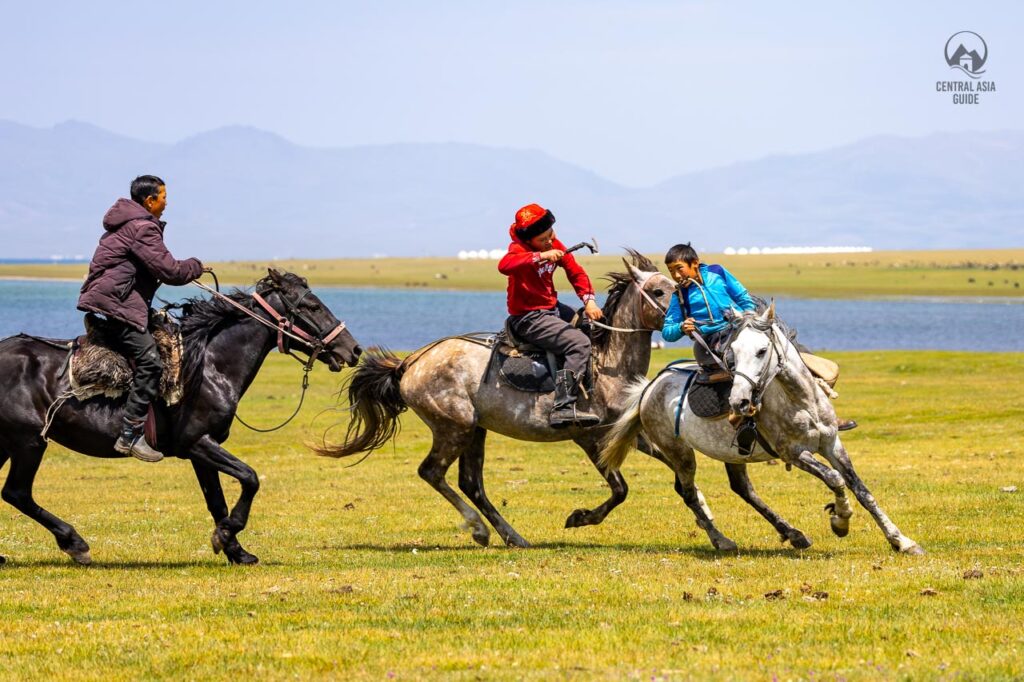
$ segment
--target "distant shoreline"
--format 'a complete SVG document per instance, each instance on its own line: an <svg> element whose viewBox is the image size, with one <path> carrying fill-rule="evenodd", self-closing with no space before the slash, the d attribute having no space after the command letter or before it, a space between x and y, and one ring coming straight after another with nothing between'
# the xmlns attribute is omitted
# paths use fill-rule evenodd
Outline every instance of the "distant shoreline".
<svg viewBox="0 0 1024 682"><path fill-rule="evenodd" d="M40 276L16 275L0 275L0 281L28 281L51 282L83 282L82 278L62 277L58 277L48 276L44 277Z"/></svg>
<svg viewBox="0 0 1024 682"><path fill-rule="evenodd" d="M745 255L705 254L704 262L721 264L732 272L752 292L771 292L777 296L855 300L859 299L936 297L944 299L1024 301L1024 249L1020 248L978 250L957 250L879 251L851 254L797 254ZM410 291L460 291L497 292L506 290L508 280L498 272L496 260L462 260L452 258L367 258L208 262L215 268L222 286L250 286L266 275L268 267L291 272L306 278L313 287L377 288ZM40 264L0 264L0 281L81 282L89 266L84 263ZM608 285L601 279L607 272L623 272L623 254L617 249L610 253L579 256L579 261L587 270L595 287L602 290ZM561 270L556 276L556 287L565 294L572 294ZM650 260L664 272L661 255L653 254Z"/></svg>

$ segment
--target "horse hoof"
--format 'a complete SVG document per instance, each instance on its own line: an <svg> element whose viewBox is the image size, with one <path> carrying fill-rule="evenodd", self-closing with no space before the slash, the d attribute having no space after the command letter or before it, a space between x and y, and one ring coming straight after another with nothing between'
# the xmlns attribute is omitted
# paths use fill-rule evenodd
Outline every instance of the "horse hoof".
<svg viewBox="0 0 1024 682"><path fill-rule="evenodd" d="M460 529L469 532L473 540L478 544L484 547L489 546L490 536L489 528L481 521L477 520L472 522L467 521L458 525Z"/></svg>
<svg viewBox="0 0 1024 682"><path fill-rule="evenodd" d="M517 536L511 536L505 540L507 546L510 547L525 549L530 548L531 544L521 537Z"/></svg>
<svg viewBox="0 0 1024 682"><path fill-rule="evenodd" d="M90 565L92 561L91 553L88 549L84 550L70 550L64 550L77 564L85 566Z"/></svg>
<svg viewBox="0 0 1024 682"><path fill-rule="evenodd" d="M713 541L712 544L717 551L725 553L734 552L738 552L738 547L736 543L730 539L724 538L717 541Z"/></svg>
<svg viewBox="0 0 1024 682"><path fill-rule="evenodd" d="M565 528L584 527L593 523L589 520L590 510L584 509L576 509L568 516L565 522Z"/></svg>
<svg viewBox="0 0 1024 682"><path fill-rule="evenodd" d="M836 515L832 515L830 518L830 525L833 533L838 537L845 537L848 535L850 526L849 523L849 519L845 519Z"/></svg>
<svg viewBox="0 0 1024 682"><path fill-rule="evenodd" d="M219 554L224 551L224 546L225 540L220 537L220 528L214 528L212 537L210 535L210 544L213 548L213 554Z"/></svg>
<svg viewBox="0 0 1024 682"><path fill-rule="evenodd" d="M898 552L904 554L911 556L920 556L925 555L925 551L921 546L916 543L911 544L904 547L893 546L893 549Z"/></svg>
<svg viewBox="0 0 1024 682"><path fill-rule="evenodd" d="M807 549L812 546L812 541L800 531L793 531L786 536L785 540L788 540L793 548L799 550Z"/></svg>
<svg viewBox="0 0 1024 682"><path fill-rule="evenodd" d="M229 563L233 565L255 565L259 563L259 558L242 549L238 551L227 554Z"/></svg>
<svg viewBox="0 0 1024 682"><path fill-rule="evenodd" d="M0 566L1 566L8 562L7 561L6 557L0 555Z"/></svg>

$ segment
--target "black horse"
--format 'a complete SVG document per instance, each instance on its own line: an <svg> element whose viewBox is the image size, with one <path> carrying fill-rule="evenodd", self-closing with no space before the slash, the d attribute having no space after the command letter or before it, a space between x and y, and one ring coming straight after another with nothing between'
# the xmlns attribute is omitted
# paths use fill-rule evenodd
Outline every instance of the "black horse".
<svg viewBox="0 0 1024 682"><path fill-rule="evenodd" d="M236 291L228 296L236 305L220 298L191 300L181 306L181 324L184 341L184 398L174 406L160 408L158 442L163 453L190 460L216 525L211 539L215 552L223 551L231 563L254 564L259 560L241 546L235 536L244 529L260 482L254 470L220 446L228 437L237 406L271 349L287 350L293 336L309 340L295 348L325 363L334 372L356 364L361 351L355 339L298 275L270 270L254 289L266 306L249 294ZM0 340L0 469L10 459L11 465L1 498L54 534L58 547L80 564L92 563L88 545L75 529L35 503L32 493L33 482L48 443L41 435L48 406L69 386L62 368L68 352L56 343L21 335ZM67 448L95 457L122 457L113 448L122 418L123 398L96 397L80 402L72 398L61 407L46 435ZM233 476L242 485L239 500L229 512L218 474ZM271 325L267 326L239 308L245 308Z"/></svg>

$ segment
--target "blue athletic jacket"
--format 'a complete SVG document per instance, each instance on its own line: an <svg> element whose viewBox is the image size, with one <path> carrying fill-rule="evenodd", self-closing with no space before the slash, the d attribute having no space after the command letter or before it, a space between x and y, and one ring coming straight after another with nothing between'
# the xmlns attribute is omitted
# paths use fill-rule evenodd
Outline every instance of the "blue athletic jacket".
<svg viewBox="0 0 1024 682"><path fill-rule="evenodd" d="M694 317L698 331L704 336L719 331L727 326L724 316L724 311L729 308L736 308L741 311L753 310L756 306L743 285L722 266L700 264L699 268L704 285L691 282L689 286L682 289L681 294L685 299L684 305L680 305L679 294L673 297L665 318L661 336L667 341L677 341L683 336L682 324L687 317Z"/></svg>

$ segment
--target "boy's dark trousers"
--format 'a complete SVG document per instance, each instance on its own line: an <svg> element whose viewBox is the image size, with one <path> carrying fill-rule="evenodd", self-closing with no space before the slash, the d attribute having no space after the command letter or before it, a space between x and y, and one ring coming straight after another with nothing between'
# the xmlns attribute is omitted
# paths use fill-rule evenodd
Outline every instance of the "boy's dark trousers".
<svg viewBox="0 0 1024 682"><path fill-rule="evenodd" d="M729 350L725 343L729 337L726 329L706 335L702 336L707 345L724 363L729 364L727 357ZM695 341L693 347L694 359L706 372L714 374L723 370L711 356L701 343Z"/></svg>
<svg viewBox="0 0 1024 682"><path fill-rule="evenodd" d="M587 334L569 324L576 313L572 308L559 302L554 309L533 311L520 315L510 316L508 322L512 332L518 339L532 344L563 357L563 368L571 371L576 378L583 377L589 368L591 344Z"/></svg>
<svg viewBox="0 0 1024 682"><path fill-rule="evenodd" d="M161 358L152 334L147 331L142 333L133 327L118 320L108 317L109 329L112 339L118 350L134 362L134 374L131 388L124 409L124 418L129 421L140 422L146 419L149 404L157 397L163 368Z"/></svg>

